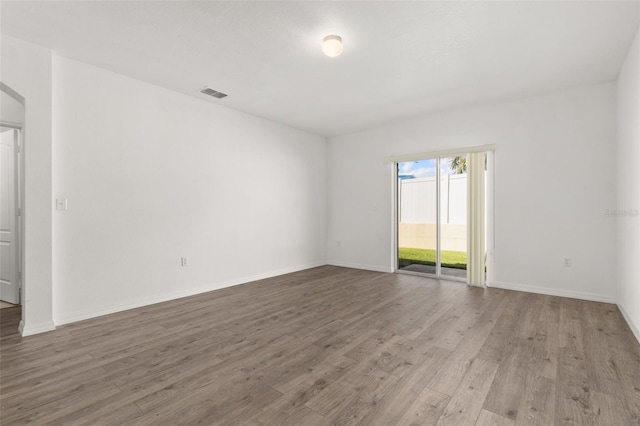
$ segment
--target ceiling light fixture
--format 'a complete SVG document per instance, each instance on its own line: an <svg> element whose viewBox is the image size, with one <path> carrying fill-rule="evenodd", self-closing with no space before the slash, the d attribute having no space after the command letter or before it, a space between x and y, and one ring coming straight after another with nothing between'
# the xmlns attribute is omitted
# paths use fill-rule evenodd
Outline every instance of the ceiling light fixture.
<svg viewBox="0 0 640 426"><path fill-rule="evenodd" d="M343 51L343 46L341 37L337 35L328 35L323 39L322 46L322 50L325 55L329 57L336 57L340 55Z"/></svg>

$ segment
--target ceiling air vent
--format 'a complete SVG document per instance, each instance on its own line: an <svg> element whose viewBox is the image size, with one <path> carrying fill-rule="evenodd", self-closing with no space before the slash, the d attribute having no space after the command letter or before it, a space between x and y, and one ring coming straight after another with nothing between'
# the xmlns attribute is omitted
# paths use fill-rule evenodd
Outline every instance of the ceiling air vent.
<svg viewBox="0 0 640 426"><path fill-rule="evenodd" d="M221 99L227 96L227 94L220 92L208 87L205 87L205 88L201 90L201 93L220 99Z"/></svg>

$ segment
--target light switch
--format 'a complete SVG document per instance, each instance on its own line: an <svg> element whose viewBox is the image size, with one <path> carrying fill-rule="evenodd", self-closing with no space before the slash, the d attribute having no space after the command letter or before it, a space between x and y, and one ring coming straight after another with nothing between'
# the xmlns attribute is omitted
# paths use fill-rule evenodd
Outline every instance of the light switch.
<svg viewBox="0 0 640 426"><path fill-rule="evenodd" d="M56 198L56 210L60 210L63 211L67 210L67 198Z"/></svg>

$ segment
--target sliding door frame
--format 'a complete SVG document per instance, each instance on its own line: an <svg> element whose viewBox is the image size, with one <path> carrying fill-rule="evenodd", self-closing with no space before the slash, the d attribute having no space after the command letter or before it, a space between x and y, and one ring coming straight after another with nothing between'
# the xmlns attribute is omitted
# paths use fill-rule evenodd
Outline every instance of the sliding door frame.
<svg viewBox="0 0 640 426"><path fill-rule="evenodd" d="M468 283L468 277L464 279L452 276L441 276L441 247L440 234L441 212L440 207L441 199L440 176L441 172L440 167L441 158L451 156L476 152L486 152L487 158L487 178L485 195L486 209L486 225L485 229L486 235L486 286L490 286L493 279L493 266L495 259L495 145L484 145L480 146L419 154L395 156L385 158L385 163L392 163L392 218L393 222L392 229L392 271L396 273L462 282ZM418 272L402 270L398 267L399 233L399 211L400 203L398 163L419 160L436 160L436 256L436 274Z"/></svg>
<svg viewBox="0 0 640 426"><path fill-rule="evenodd" d="M440 171L441 163L441 157L439 156L435 158L436 162L436 269L435 278L441 278L442 274L441 255L441 186L441 169Z"/></svg>

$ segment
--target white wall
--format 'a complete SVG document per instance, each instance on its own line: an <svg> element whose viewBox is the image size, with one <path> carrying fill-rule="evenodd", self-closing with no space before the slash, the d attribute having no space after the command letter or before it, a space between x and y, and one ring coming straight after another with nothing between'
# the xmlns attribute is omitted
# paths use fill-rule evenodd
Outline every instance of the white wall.
<svg viewBox="0 0 640 426"><path fill-rule="evenodd" d="M54 55L53 59L54 197L68 197L68 211L54 211L54 320L63 323L314 266L326 263L326 141L320 137ZM180 256L188 257L188 267L180 267Z"/></svg>
<svg viewBox="0 0 640 426"><path fill-rule="evenodd" d="M328 151L329 203L328 260L333 264L388 271L392 270L392 165L383 163L383 157L495 143L496 206L495 257L493 284L502 287L613 302L615 298L615 221L605 217L604 211L615 205L615 83L604 83L516 101L447 112L407 122L329 139ZM573 267L563 268L563 257L572 257Z"/></svg>
<svg viewBox="0 0 640 426"><path fill-rule="evenodd" d="M52 312L52 235L51 198L52 183L51 88L51 52L46 49L2 35L0 43L0 80L25 98L24 163L25 161L24 176L23 218L25 222L23 257L23 321L21 325L23 336L53 329Z"/></svg>
<svg viewBox="0 0 640 426"><path fill-rule="evenodd" d="M617 116L618 120L617 151L617 207L619 216L613 218L617 225L617 253L618 285L617 302L639 341L640 339L640 219L638 215L640 208L640 54L640 31L635 38L620 74L617 84Z"/></svg>

